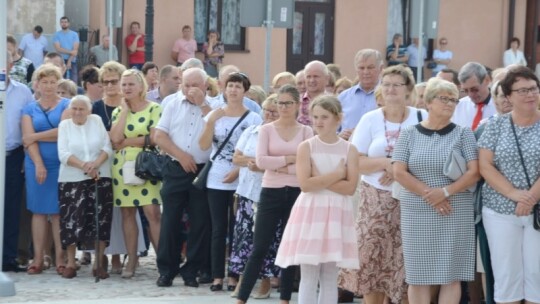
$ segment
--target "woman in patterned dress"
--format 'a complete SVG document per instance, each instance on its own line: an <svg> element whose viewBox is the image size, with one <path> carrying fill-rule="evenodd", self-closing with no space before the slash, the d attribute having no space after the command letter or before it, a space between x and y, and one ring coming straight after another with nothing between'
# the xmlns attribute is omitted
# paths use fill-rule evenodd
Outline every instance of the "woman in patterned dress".
<svg viewBox="0 0 540 304"><path fill-rule="evenodd" d="M92 104L89 98L79 94L73 98L70 103L71 119L66 119L60 123L58 134L58 152L61 163L58 184L60 207L60 236L63 248L67 250L68 263L62 275L65 278L72 278L76 276L76 267L75 255L77 246L82 249L87 250L95 249L96 234L99 230L99 248L95 251L102 256L106 246L109 241L112 215L112 185L110 165L110 159L113 152L108 134L99 116L91 113ZM93 274L104 280L109 277L106 269L95 264ZM99 227L96 229L95 212L96 208L95 204L99 204L98 210Z"/></svg>
<svg viewBox="0 0 540 304"><path fill-rule="evenodd" d="M411 70L403 66L398 65L383 69L381 85L384 106L368 113L362 117L357 126L351 140L358 150L359 154L359 168L362 175L359 190L359 198L356 225L360 265L360 270L342 270L340 277L340 287L358 294L364 295L364 302L368 304L382 304L386 296L394 303L399 303L406 291L401 240L399 202L391 196L393 177L391 162L393 149L401 130L410 125L417 124L427 113L408 106L414 86L414 80Z"/></svg>
<svg viewBox="0 0 540 304"><path fill-rule="evenodd" d="M459 303L461 295L460 281L473 281L475 272L475 240L473 194L469 189L474 189L479 177L476 142L472 129L456 125L450 121L459 100L458 89L453 83L437 78L433 78L428 81L424 96L429 115L427 119L416 125L406 128L400 136L395 148L393 156L394 177L404 188L399 195L401 210L401 227L405 265L406 281L409 285L408 293L409 303L430 304L430 288L434 285L441 285L438 303ZM451 152L461 153L467 164L467 171L455 181L442 173L446 162Z"/></svg>
<svg viewBox="0 0 540 304"><path fill-rule="evenodd" d="M146 181L141 185L128 185L124 184L123 169L124 161L134 161L144 145L145 136L149 136L152 145L152 135L161 115L161 105L146 100L147 85L141 72L133 68L122 73L121 82L123 97L120 107L113 111L113 123L110 133L111 140L116 151L112 169L114 200L114 205L122 207L122 221L124 236L129 258L128 262L122 273L122 278L129 278L133 277L137 263L137 240L139 232L136 224L137 207L141 205L149 222L150 234L150 239L155 250L157 250L160 230L160 183L153 181Z"/></svg>

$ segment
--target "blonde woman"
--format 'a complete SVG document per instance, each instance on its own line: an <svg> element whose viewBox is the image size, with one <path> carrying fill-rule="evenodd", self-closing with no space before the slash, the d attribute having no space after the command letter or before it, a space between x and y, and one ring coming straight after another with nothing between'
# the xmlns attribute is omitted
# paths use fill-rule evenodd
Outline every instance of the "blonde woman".
<svg viewBox="0 0 540 304"><path fill-rule="evenodd" d="M162 108L159 104L146 100L147 84L141 72L131 68L123 73L120 81L123 95L120 107L113 111L112 126L110 134L111 140L116 151L112 169L114 200L114 204L121 207L124 236L129 258L127 265L122 272L122 278L132 278L137 264L137 240L139 232L136 223L137 207L142 206L149 223L150 239L156 251L158 247L160 225L160 210L159 205L161 201L159 192L160 183L152 181L146 181L141 185L128 185L124 183L123 166L126 161L133 161L144 145L146 136L148 136L152 145L152 135L161 115Z"/></svg>
<svg viewBox="0 0 540 304"><path fill-rule="evenodd" d="M23 143L26 149L25 164L27 199L27 207L32 213L32 235L34 254L34 261L28 266L27 274L41 274L44 267L44 253L48 236L48 219L50 218L56 253L56 271L61 276L65 268L64 252L60 243L60 223L57 185L60 165L57 147L58 126L62 120L68 116L65 112L69 104L69 100L57 96L57 86L62 77L60 69L50 64L43 64L35 73L35 85L40 94L40 98L35 102L26 106L23 111L22 123Z"/></svg>

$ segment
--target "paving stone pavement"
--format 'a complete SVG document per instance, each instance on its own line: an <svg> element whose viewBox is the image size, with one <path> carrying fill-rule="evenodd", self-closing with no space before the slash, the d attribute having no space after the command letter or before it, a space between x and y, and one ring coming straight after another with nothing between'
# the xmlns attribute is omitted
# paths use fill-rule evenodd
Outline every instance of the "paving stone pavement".
<svg viewBox="0 0 540 304"><path fill-rule="evenodd" d="M164 288L157 287L155 283L158 276L154 252L149 250L149 256L139 258L140 265L137 269L135 276L131 279L123 279L118 275L113 275L109 278L96 283L91 274L91 266L82 266L74 279L65 279L58 275L53 267L39 275L29 275L25 273L16 273L10 272L4 273L15 282L16 295L12 297L0 297L0 303L39 303L62 304L72 303L77 304L100 304L104 303L123 304L166 304L170 303L181 304L235 304L235 299L231 298L228 291L212 292L209 289L210 284L204 284L197 288L191 288L183 286L183 281L180 277L175 279L172 287ZM274 289L269 299L257 300L251 299L248 303L279 303L279 293ZM296 304L297 294L294 292L291 304Z"/></svg>

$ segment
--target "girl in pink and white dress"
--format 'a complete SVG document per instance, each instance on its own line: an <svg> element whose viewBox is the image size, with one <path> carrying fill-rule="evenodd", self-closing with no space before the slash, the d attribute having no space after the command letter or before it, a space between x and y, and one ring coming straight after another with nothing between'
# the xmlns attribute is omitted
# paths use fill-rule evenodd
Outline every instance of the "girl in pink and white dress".
<svg viewBox="0 0 540 304"><path fill-rule="evenodd" d="M342 119L342 110L338 99L333 96L326 95L315 98L310 107L314 130L318 135L301 143L298 148L297 159L297 175L302 192L298 198L291 212L278 252L275 264L283 268L293 265L300 265L302 276L300 284L298 304L329 303L337 303L337 288L338 268L358 269L357 243L353 219L352 196L356 189L358 178L358 152L354 146L336 135ZM317 302L317 286L319 282L320 292Z"/></svg>

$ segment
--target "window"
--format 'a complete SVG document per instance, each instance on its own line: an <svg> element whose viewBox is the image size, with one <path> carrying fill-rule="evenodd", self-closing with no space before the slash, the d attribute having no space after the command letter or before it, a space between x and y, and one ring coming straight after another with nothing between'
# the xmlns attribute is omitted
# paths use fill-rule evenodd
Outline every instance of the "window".
<svg viewBox="0 0 540 304"><path fill-rule="evenodd" d="M220 34L221 40L225 45L225 50L243 50L245 43L245 28L240 26L240 1L236 0L195 0L195 38L198 44L203 44L206 40L207 32L212 29L217 30Z"/></svg>

